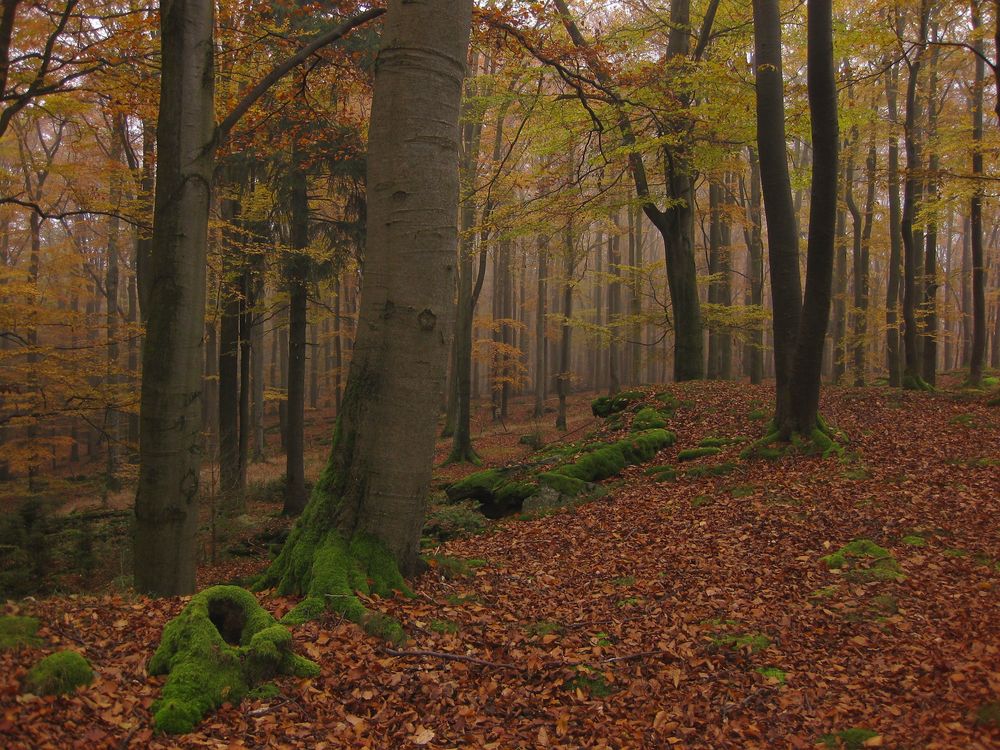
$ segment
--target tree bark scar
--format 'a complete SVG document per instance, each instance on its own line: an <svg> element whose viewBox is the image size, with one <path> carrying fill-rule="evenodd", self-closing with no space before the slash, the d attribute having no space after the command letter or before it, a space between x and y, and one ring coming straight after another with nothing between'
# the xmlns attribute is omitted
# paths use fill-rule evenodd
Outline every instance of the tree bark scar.
<svg viewBox="0 0 1000 750"><path fill-rule="evenodd" d="M426 331L433 331L436 325L436 316L429 308L425 308L418 316L418 320L421 330Z"/></svg>
<svg viewBox="0 0 1000 750"><path fill-rule="evenodd" d="M383 319L387 320L393 316L395 311L395 306L394 302L390 300L386 300L383 306L383 311L381 315Z"/></svg>

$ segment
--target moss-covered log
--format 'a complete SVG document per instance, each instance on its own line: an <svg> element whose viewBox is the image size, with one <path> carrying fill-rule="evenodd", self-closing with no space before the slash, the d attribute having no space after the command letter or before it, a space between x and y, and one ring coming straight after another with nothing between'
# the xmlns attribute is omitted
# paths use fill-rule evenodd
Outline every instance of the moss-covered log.
<svg viewBox="0 0 1000 750"><path fill-rule="evenodd" d="M291 632L264 610L250 592L236 586L216 586L203 590L194 596L182 612L165 626L161 642L149 664L149 672L154 675L168 674L161 697L154 705L154 723L158 731L177 734L191 731L205 715L225 702L236 704L254 687L280 674L308 677L320 674L318 665L293 653Z"/></svg>

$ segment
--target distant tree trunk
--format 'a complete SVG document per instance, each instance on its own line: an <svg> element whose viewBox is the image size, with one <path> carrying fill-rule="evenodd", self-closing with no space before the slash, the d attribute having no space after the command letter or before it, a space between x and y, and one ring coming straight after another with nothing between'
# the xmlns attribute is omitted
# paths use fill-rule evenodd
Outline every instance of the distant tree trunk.
<svg viewBox="0 0 1000 750"><path fill-rule="evenodd" d="M982 204L983 191L981 177L983 173L982 141L983 137L983 90L985 78L985 69L982 57L982 41L976 33L982 25L977 0L971 0L974 47L977 53L975 57L975 75L973 88L972 139L972 172L975 186L970 201L970 224L972 280L972 335L968 384L977 388L981 383L985 356L986 344L985 263L983 245Z"/></svg>
<svg viewBox="0 0 1000 750"><path fill-rule="evenodd" d="M615 218L615 223L617 230L609 239L608 250L608 273L611 280L608 286L608 323L610 336L609 340L608 361L608 392L611 396L621 390L621 379L619 369L620 356L619 345L621 330L619 323L621 312L621 289L620 276L621 256L620 211Z"/></svg>
<svg viewBox="0 0 1000 750"><path fill-rule="evenodd" d="M307 289L309 258L303 252L309 245L309 211L307 178L297 149L292 158L290 209L290 223L292 254L287 264L289 303L288 365L286 428L286 485L283 509L284 515L299 515L304 509L307 501L304 473L304 421L308 300Z"/></svg>
<svg viewBox="0 0 1000 750"><path fill-rule="evenodd" d="M572 225L568 225L564 233L564 272L565 276L562 286L562 307L563 323L561 327L561 334L559 358L559 371L557 377L557 392L559 403L555 427L563 431L567 431L567 398L570 390L571 374L571 341L572 327L570 323L573 312L573 290L575 263L575 252Z"/></svg>
<svg viewBox="0 0 1000 750"><path fill-rule="evenodd" d="M888 148L888 179L890 254L887 278L886 305L887 345L887 363L890 387L898 387L902 384L899 326L900 276L902 262L900 189L898 137L894 129L890 132ZM886 71L886 92L889 120L894 128L898 122L897 96L899 75L899 63L895 63ZM897 36L902 37L902 14L897 14Z"/></svg>
<svg viewBox="0 0 1000 750"><path fill-rule="evenodd" d="M546 369L546 322L547 300L547 238L540 234L537 237L537 259L538 265L536 295L535 341L535 372L533 417L537 419L543 416L547 374Z"/></svg>
<svg viewBox="0 0 1000 750"><path fill-rule="evenodd" d="M748 227L745 232L745 240L748 251L748 268L749 304L759 308L763 306L763 250L761 216L761 184L760 167L756 152L752 147L747 149L750 165L750 188L747 206ZM751 331L747 348L747 373L752 384L760 384L763 380L764 346L762 325L756 323Z"/></svg>
<svg viewBox="0 0 1000 750"><path fill-rule="evenodd" d="M971 236L971 210L963 218L962 256L961 265L961 351L960 366L964 368L968 367L971 361L972 341L972 327L973 310L971 281L972 275Z"/></svg>
<svg viewBox="0 0 1000 750"><path fill-rule="evenodd" d="M847 229L846 212L843 207L838 206L836 222L836 228L833 303L833 335L832 382L840 385L846 372L847 330ZM844 172L845 180L845 194L853 190L855 172L853 156L854 144L844 144L847 149L847 161Z"/></svg>
<svg viewBox="0 0 1000 750"><path fill-rule="evenodd" d="M629 239L629 309L630 323L628 329L628 381L630 385L638 385L642 379L642 329L640 321L642 311L640 294L641 274L639 268L642 263L641 230L642 213L631 207L627 208Z"/></svg>
<svg viewBox="0 0 1000 750"><path fill-rule="evenodd" d="M208 207L210 203L214 153L213 3L173 0L160 6L161 67L160 118L157 131L159 150L148 288L141 396L140 467L135 509L136 519L134 554L135 587L141 592L162 595L185 595L194 591L199 455L194 448L200 444L201 415L200 411Z"/></svg>
<svg viewBox="0 0 1000 750"><path fill-rule="evenodd" d="M708 289L708 302L713 305L718 305L720 301L720 281L715 278L721 271L721 229L722 189L716 181L712 180L709 184L709 239L708 272L713 277ZM708 337L708 358L706 374L707 379L716 379L720 378L721 355L720 333L718 329L719 323L717 320L714 326L710 327Z"/></svg>
<svg viewBox="0 0 1000 750"><path fill-rule="evenodd" d="M106 407L104 428L107 445L105 475L105 483L107 491L117 491L120 487L117 475L119 464L119 447L121 439L121 412L116 402L119 397L119 385L121 381L119 370L119 358L120 354L119 285L120 280L119 263L120 221L117 215L112 215L108 222L107 262L105 276L106 320L106 339L107 343L106 362L107 371L106 375L111 403ZM122 199L122 175L116 171L111 176L109 190L109 201L113 211L118 209ZM122 142L114 137L111 157L113 165L117 168L123 156Z"/></svg>
<svg viewBox="0 0 1000 750"><path fill-rule="evenodd" d="M604 269L604 233L599 231L596 235L594 259L594 279L592 284L594 309L594 325L598 335L595 335L590 366L593 390L599 391L608 380L604 376L606 372L610 372L610 365L606 369L603 362L604 357L608 356L608 351L604 350L601 330L604 326L604 312L603 287L607 282ZM610 264L610 257L612 250L612 237L609 233L607 247ZM609 350L611 334L609 314L607 322L608 326ZM606 273L611 272L610 265Z"/></svg>
<svg viewBox="0 0 1000 750"><path fill-rule="evenodd" d="M917 94L923 51L926 44L929 7L928 0L922 0L919 22L918 46L915 59L911 64L906 96L906 115L904 129L907 173L904 183L904 194L901 224L904 268L903 279L903 329L904 369L901 383L904 388L920 389L925 386L921 374L918 346L916 309L918 300L917 275L920 252L915 221L920 201L921 178L919 173L921 166L919 136L920 101Z"/></svg>
<svg viewBox="0 0 1000 750"><path fill-rule="evenodd" d="M334 375L334 398L336 413L339 415L341 409L342 389L343 353L342 331L343 327L341 319L342 311L341 299L344 288L342 276L342 271L336 281L334 301L334 319L333 323L334 333L334 359L333 363Z"/></svg>
<svg viewBox="0 0 1000 750"><path fill-rule="evenodd" d="M937 258L937 242L938 234L937 215L939 157L933 146L938 120L937 84L938 76L938 27L936 21L932 27L928 87L928 121L927 136L929 145L928 174L926 181L927 200L932 207L926 228L923 276L923 320L922 373L924 381L932 387L936 384L938 325L937 300L938 283Z"/></svg>
<svg viewBox="0 0 1000 750"><path fill-rule="evenodd" d="M252 431L251 416L252 387L251 380L251 357L253 308L255 304L254 280L249 270L245 268L242 276L241 287L243 291L243 297L239 320L240 379L239 396L239 436L238 449L239 485L242 491L246 487L249 458L250 435ZM240 508L245 511L245 499L241 490Z"/></svg>
<svg viewBox="0 0 1000 750"><path fill-rule="evenodd" d="M854 242L852 258L854 282L853 341L854 381L854 386L863 386L865 382L866 349L867 341L867 317L869 298L870 241L873 221L876 187L877 152L873 136L870 143L866 163L866 195L863 218L854 200L853 187L850 182L846 187L847 203L853 219Z"/></svg>
<svg viewBox="0 0 1000 750"><path fill-rule="evenodd" d="M265 457L264 404L264 326L263 317L255 310L252 321L251 348L252 367L251 382L253 394L251 412L251 420L253 427L253 448L251 461L256 462L263 461ZM255 298L258 303L262 301L265 289L263 282L258 282Z"/></svg>
<svg viewBox="0 0 1000 750"><path fill-rule="evenodd" d="M731 265L732 253L732 229L728 211L729 197L733 191L731 175L727 175L727 180L729 184L721 195L723 211L720 218L720 235L721 243L719 265L721 275L717 295L718 303L724 308L730 308L732 304L732 269ZM732 336L730 327L726 325L720 329L718 336L719 354L719 378L729 380L733 378L732 365Z"/></svg>
<svg viewBox="0 0 1000 750"><path fill-rule="evenodd" d="M239 213L239 205L236 199L227 197L222 199L220 207L221 217L226 224L222 231L224 238L221 287L222 302L220 323L218 381L219 385L219 483L222 510L225 515L236 515L242 508L239 440L240 384L239 380L240 320L243 304L242 273L238 266L241 253L234 240Z"/></svg>

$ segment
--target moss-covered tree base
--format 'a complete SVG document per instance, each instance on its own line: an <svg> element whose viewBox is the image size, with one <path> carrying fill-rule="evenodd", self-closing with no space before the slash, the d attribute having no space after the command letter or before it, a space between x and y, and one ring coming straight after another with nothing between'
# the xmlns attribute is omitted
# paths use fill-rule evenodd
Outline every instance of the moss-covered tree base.
<svg viewBox="0 0 1000 750"><path fill-rule="evenodd" d="M901 387L905 390L913 390L929 392L935 391L935 388L918 375L904 374L901 380Z"/></svg>
<svg viewBox="0 0 1000 750"><path fill-rule="evenodd" d="M463 446L455 446L450 453L442 465L447 465L467 463L477 466L482 466L482 459L476 452L471 444Z"/></svg>
<svg viewBox="0 0 1000 750"><path fill-rule="evenodd" d="M279 674L307 677L319 675L319 665L293 653L291 632L275 620L247 590L233 586L216 586L203 590L194 596L182 612L165 626L161 642L149 664L149 672L154 675L168 674L161 697L153 706L155 725L158 731L176 734L190 732L205 715L225 702L237 705L253 687L264 683Z"/></svg>
<svg viewBox="0 0 1000 750"><path fill-rule="evenodd" d="M821 416L817 416L816 427L807 435L794 431L789 432L778 429L773 422L769 425L767 435L753 443L741 452L741 457L745 459L758 458L774 458L789 453L812 455L820 455L826 457L843 455L843 448L839 442L845 439L844 435L825 422Z"/></svg>
<svg viewBox="0 0 1000 750"><path fill-rule="evenodd" d="M257 583L255 589L275 588L280 594L306 597L282 619L283 623L294 625L319 617L325 612L334 612L360 625L368 633L400 644L406 639L400 623L390 617L367 610L358 595L391 596L396 590L410 596L409 590L391 553L375 538L366 534L359 534L348 540L332 525L334 497L329 468L317 484L305 511L292 530L280 553Z"/></svg>

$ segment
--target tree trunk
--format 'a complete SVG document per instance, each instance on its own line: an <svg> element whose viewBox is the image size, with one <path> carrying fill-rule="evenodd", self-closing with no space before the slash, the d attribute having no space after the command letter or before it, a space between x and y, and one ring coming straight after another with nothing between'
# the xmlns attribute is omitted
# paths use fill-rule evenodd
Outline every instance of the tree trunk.
<svg viewBox="0 0 1000 750"><path fill-rule="evenodd" d="M847 219L845 210L838 205L836 224L833 312L833 333L832 382L840 385L846 372L847 332L847 288L848 284L847 263ZM854 144L844 144L849 150L844 172L845 180L845 195L853 190L855 172L853 158ZM856 234L860 229L855 225Z"/></svg>
<svg viewBox="0 0 1000 750"><path fill-rule="evenodd" d="M307 508L268 575L284 589L311 594L313 602L363 619L361 604L327 596L330 584L351 588L346 568L341 568L342 581L332 582L326 567L330 552L344 549L337 537L359 550L356 557L380 592L384 587L386 563L377 564L375 550L384 550L405 575L419 568L419 542L431 475L436 428L453 328L459 177L459 114L472 2L453 0L432 5L390 0L375 75L367 171L367 232L360 316L347 386L330 459ZM315 569L294 562L315 555Z"/></svg>
<svg viewBox="0 0 1000 750"><path fill-rule="evenodd" d="M760 167L756 151L752 148L748 148L748 157L750 164L750 188L747 209L747 215L749 226L745 236L748 253L749 304L757 308L763 307L763 250L761 216L761 184ZM760 384L763 380L764 346L762 325L756 323L751 331L747 348L747 368L751 384Z"/></svg>
<svg viewBox="0 0 1000 750"><path fill-rule="evenodd" d="M872 230L876 190L877 151L873 137L870 143L866 163L866 195L863 219L854 200L852 185L846 185L846 195L854 226L854 242L852 258L854 285L853 337L854 348L853 355L855 377L854 386L863 386L865 382L865 373L867 338L867 318L869 299L870 238Z"/></svg>
<svg viewBox="0 0 1000 750"><path fill-rule="evenodd" d="M975 61L975 76L973 88L972 137L972 172L974 180L974 189L970 201L970 220L972 283L972 330L968 384L976 388L981 384L986 348L985 260L983 246L982 207L983 191L982 187L983 163L982 145L983 135L983 93L985 70L982 54L982 41L974 32ZM977 0L971 0L973 31L977 32L981 25Z"/></svg>
<svg viewBox="0 0 1000 750"><path fill-rule="evenodd" d="M107 446L105 474L105 483L108 491L117 491L120 487L117 477L121 436L121 413L116 403L119 397L120 374L119 370L120 334L119 307L118 303L120 278L119 265L120 219L115 215L109 218L108 225L107 263L105 277L106 321L106 339L107 345L106 360L108 393L111 401L106 408L104 429ZM116 171L112 173L109 189L109 199L112 210L118 210L122 197L122 177L116 170L122 158L122 143L114 137L111 158Z"/></svg>
<svg viewBox="0 0 1000 750"><path fill-rule="evenodd" d="M156 172L156 187L143 360L140 429L140 467L135 509L136 521L134 552L135 587L141 592L162 595L190 594L195 588L195 545L198 516L197 506L201 417L200 410L208 212L214 157L213 3L173 0L160 6L161 60L160 118L157 131L159 157Z"/></svg>
<svg viewBox="0 0 1000 750"><path fill-rule="evenodd" d="M559 370L557 376L558 411L555 425L556 429L567 431L567 399L570 389L571 375L571 341L572 327L570 323L573 312L573 290L575 263L575 251L572 224L566 227L564 234L564 278L562 286L562 308L563 322L561 328L561 335L559 355Z"/></svg>
<svg viewBox="0 0 1000 750"><path fill-rule="evenodd" d="M221 200L220 213L225 225L222 231L224 240L221 287L222 298L219 343L219 484L222 512L226 515L236 515L242 507L240 478L239 423L240 389L239 376L240 320L242 309L242 273L238 266L242 254L234 239L239 213L239 203L235 198L226 197Z"/></svg>
<svg viewBox="0 0 1000 750"><path fill-rule="evenodd" d="M547 365L546 348L547 277L547 238L540 234L537 237L537 255L538 261L536 296L535 338L535 369L533 417L537 419L543 416L546 391Z"/></svg>
<svg viewBox="0 0 1000 750"><path fill-rule="evenodd" d="M309 213L307 179L297 149L293 149L290 206L290 225L292 253L287 265L287 274L289 294L288 365L286 429L286 484L283 511L284 515L299 515L304 509L307 501L304 473L304 424L307 328L308 322L308 304L307 285L310 259L302 251L308 247Z"/></svg>
<svg viewBox="0 0 1000 750"><path fill-rule="evenodd" d="M761 180L769 246L768 251L772 293L776 407L774 421L777 426L789 425L792 418L791 387L793 362L802 304L798 254L798 234L786 153L784 103L782 69L780 12L778 0L754 0L754 36L755 40L757 136Z"/></svg>
<svg viewBox="0 0 1000 750"><path fill-rule="evenodd" d="M901 383L904 388L920 389L926 386L921 377L916 310L918 301L917 278L920 252L915 221L919 205L921 157L919 139L920 100L917 94L921 60L927 37L928 0L923 0L919 17L918 45L916 49L916 58L911 64L906 96L906 114L904 130L907 174L904 183L904 194L901 224L903 252L903 335L904 365Z"/></svg>
<svg viewBox="0 0 1000 750"><path fill-rule="evenodd" d="M902 261L899 156L898 137L894 129L898 122L897 96L900 64L896 63L886 73L886 94L889 119L893 129L890 134L888 148L888 181L890 250L886 297L887 359L890 386L899 387L902 383L899 326L900 276ZM897 36L902 36L902 14L897 15Z"/></svg>
<svg viewBox="0 0 1000 750"><path fill-rule="evenodd" d="M932 145L936 135L938 115L937 89L938 73L938 27L936 22L932 26L928 87L928 122L927 135L929 147L928 172L926 183L927 200L931 208L926 229L923 276L922 375L925 382L932 387L936 385L938 328L937 293L938 289L937 252L938 227L937 222L938 181L939 157Z"/></svg>
<svg viewBox="0 0 1000 750"><path fill-rule="evenodd" d="M619 343L621 331L619 323L621 312L621 291L620 274L621 256L620 211L615 218L616 232L609 238L608 249L608 266L607 271L611 280L608 286L608 327L610 336L608 354L608 392L611 396L621 390L621 378L619 369L620 355L620 348Z"/></svg>

